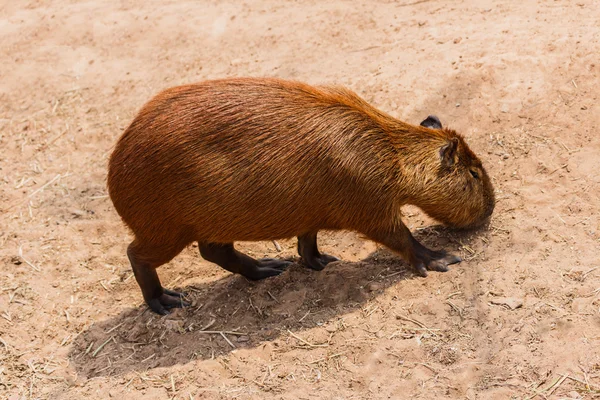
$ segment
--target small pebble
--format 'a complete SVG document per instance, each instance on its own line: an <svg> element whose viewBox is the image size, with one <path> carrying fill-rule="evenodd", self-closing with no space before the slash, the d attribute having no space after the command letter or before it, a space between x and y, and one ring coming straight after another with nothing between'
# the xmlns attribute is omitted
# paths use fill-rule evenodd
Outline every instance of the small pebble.
<svg viewBox="0 0 600 400"><path fill-rule="evenodd" d="M380 290L382 288L382 284L376 282L372 282L367 285L367 290L370 292L372 292Z"/></svg>

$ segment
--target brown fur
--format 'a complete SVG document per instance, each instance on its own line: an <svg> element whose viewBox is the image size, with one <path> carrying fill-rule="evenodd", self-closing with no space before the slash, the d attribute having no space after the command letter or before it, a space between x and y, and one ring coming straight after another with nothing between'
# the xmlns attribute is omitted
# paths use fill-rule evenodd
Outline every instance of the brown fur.
<svg viewBox="0 0 600 400"><path fill-rule="evenodd" d="M445 224L458 227L478 225L491 214L494 206L493 188L480 161L456 132L445 129L438 130L406 124L376 109L348 90L329 87L312 87L302 83L273 79L246 78L210 81L165 90L145 105L119 140L109 162L108 189L116 210L136 236L128 253L133 265L143 263L147 269L153 269L170 260L193 240L203 244L223 244L238 241L255 241L301 236L323 230L345 229L360 232L397 250L415 265L407 251L389 243L390 234L405 236L400 209L404 204L414 204ZM450 168L440 162L440 150L453 140L457 143ZM469 170L478 173L480 179L474 179Z"/></svg>

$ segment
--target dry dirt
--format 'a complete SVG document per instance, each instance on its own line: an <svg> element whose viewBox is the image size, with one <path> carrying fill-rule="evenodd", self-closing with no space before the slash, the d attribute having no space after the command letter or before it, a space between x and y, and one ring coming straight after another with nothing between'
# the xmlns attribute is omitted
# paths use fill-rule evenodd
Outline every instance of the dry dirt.
<svg viewBox="0 0 600 400"><path fill-rule="evenodd" d="M447 1L357 2L334 0L225 2L219 1L2 1L0 13L0 397L57 399L102 398L147 399L419 399L600 398L600 133L600 4L597 0L559 1ZM320 246L344 260L316 273L296 264L279 277L253 284L202 260L193 246L158 271L166 285L188 291L194 306L161 318L147 311L124 252L131 237L113 209L105 187L107 157L117 138L143 103L162 88L206 79L233 76L272 76L348 86L381 109L414 124L433 112L447 125L462 132L492 175L499 201L489 228L463 234L439 227L411 207L404 218L420 241L462 255L466 260L447 273L431 273L426 280L415 276L401 259L350 232L323 234ZM243 250L255 256L295 257L295 240L282 241L280 254L271 243L241 243Z"/></svg>

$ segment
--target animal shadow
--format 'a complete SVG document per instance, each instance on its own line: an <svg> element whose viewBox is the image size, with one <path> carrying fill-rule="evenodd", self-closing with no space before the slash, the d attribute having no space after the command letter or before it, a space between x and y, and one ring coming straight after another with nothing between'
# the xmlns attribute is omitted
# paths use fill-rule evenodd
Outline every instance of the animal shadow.
<svg viewBox="0 0 600 400"><path fill-rule="evenodd" d="M362 307L365 303L379 295L387 288L405 279L420 279L400 257L381 247L359 262L340 261L329 264L323 271L315 272L301 265L298 260L281 275L258 282L251 282L238 275L230 275L214 281L178 288L187 293L192 306L174 310L170 315L162 317L150 312L146 305L128 309L109 319L92 325L78 336L71 349L70 358L79 375L89 378L119 374L187 363L196 359L206 359L229 354L233 349L253 348L282 336L289 336L291 331L300 335L302 331L342 316ZM439 240L447 235L445 228L431 227L414 232L417 239L434 248L441 248ZM449 240L455 242L452 231Z"/></svg>

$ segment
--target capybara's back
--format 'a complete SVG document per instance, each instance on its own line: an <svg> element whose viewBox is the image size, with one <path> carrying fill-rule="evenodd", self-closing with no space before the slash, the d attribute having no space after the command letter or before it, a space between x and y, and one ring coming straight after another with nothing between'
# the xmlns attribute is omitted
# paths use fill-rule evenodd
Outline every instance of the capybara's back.
<svg viewBox="0 0 600 400"><path fill-rule="evenodd" d="M377 124L351 102L355 99L335 93L320 91L304 85L271 80L226 80L179 87L163 92L144 107L119 141L111 158L108 182L111 197L118 212L138 237L150 238L160 235L181 235L185 230L192 240L219 242L237 240L252 241L288 237L317 228L352 228L350 218L369 221L393 210L369 209L373 198L396 196L385 188L394 180L393 149L380 140Z"/></svg>
<svg viewBox="0 0 600 400"><path fill-rule="evenodd" d="M171 259L192 241L198 241L203 256L229 270L256 279L279 273L288 263L278 260L254 260L233 249L233 241L255 241L299 236L299 251L309 266L319 269L335 258L317 252L316 231L324 229L347 229L357 231L393 248L411 245L389 243L388 238L405 229L400 219L400 206L409 203L416 204L437 219L454 226L470 226L480 224L493 210L493 190L481 163L458 134L449 130L405 124L377 110L351 92L335 88L316 88L301 83L272 79L247 79L211 81L168 89L146 104L119 140L109 162L108 189L116 209L136 237L127 252L147 302L154 310L162 313L176 304L176 295L161 288L154 269ZM415 258L402 249L397 250L415 266Z"/></svg>

